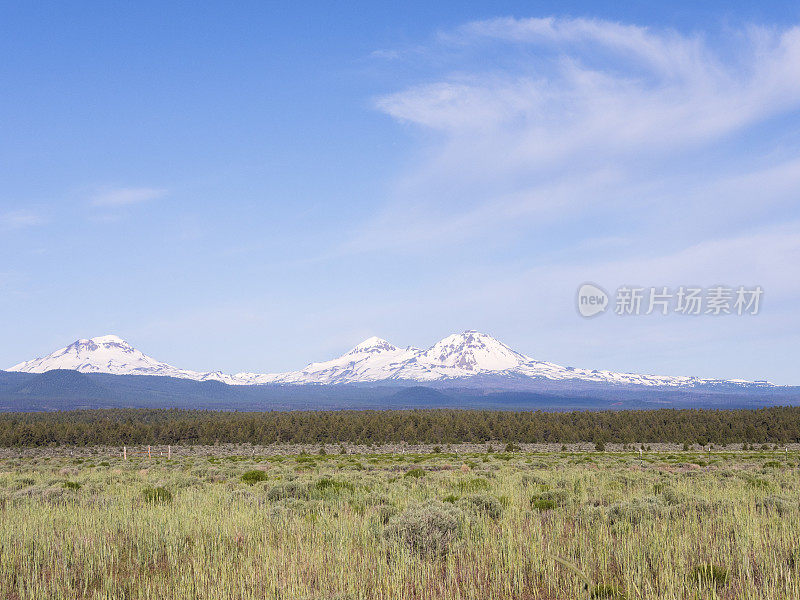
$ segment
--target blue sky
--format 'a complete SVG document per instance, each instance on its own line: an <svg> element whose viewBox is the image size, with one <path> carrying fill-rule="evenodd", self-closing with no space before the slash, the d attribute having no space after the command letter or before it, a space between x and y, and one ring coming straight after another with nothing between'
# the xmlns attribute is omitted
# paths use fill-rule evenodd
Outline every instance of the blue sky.
<svg viewBox="0 0 800 600"><path fill-rule="evenodd" d="M402 345L426 346L452 332L477 328L536 358L576 366L638 372L760 379L797 385L800 329L800 6L795 3L456 2L272 3L5 3L0 4L0 293L1 367L47 353L80 337L116 333L159 360L198 370L270 372L293 369L339 354L372 334ZM751 317L578 317L574 304L575 289L586 280L605 286L763 285L762 313Z"/></svg>

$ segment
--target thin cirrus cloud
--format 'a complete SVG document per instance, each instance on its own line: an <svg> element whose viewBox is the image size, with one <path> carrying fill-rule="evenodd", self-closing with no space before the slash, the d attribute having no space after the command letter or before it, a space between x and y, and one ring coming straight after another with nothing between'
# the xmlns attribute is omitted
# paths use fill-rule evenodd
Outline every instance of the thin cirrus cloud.
<svg viewBox="0 0 800 600"><path fill-rule="evenodd" d="M504 18L470 23L441 34L420 57L448 56L451 70L376 99L375 108L402 123L430 133L417 165L398 180L392 201L350 241L354 248L367 249L376 245L403 247L407 243L465 241L511 225L518 229L542 227L559 220L568 221L600 210L624 220L636 216L635 229L657 228L663 219L663 206L705 187L723 186L725 181L745 175L752 151L728 140L800 107L800 28L774 29L750 27L728 33L712 42L700 34L686 34L600 20L547 18L518 19ZM745 215L749 203L734 189L728 197L704 197L681 208L709 220L720 214L731 217L729 203ZM702 173L684 155L710 148L722 141L728 144L727 157L714 163L714 172ZM777 177L781 160L787 165L799 157L776 155L751 166L761 179L773 166ZM495 64L492 69L477 69L475 65Z"/></svg>
<svg viewBox="0 0 800 600"><path fill-rule="evenodd" d="M29 227L39 225L43 223L43 218L37 213L27 210L16 210L0 214L0 229L9 230L23 229Z"/></svg>
<svg viewBox="0 0 800 600"><path fill-rule="evenodd" d="M497 327L526 331L556 356L574 356L575 348L587 348L587 360L625 338L616 367L657 370L660 359L679 355L687 340L723 340L732 349L742 336L779 337L797 329L797 318L790 310L800 299L800 288L791 274L800 258L800 207L795 196L800 177L800 145L794 141L800 104L800 28L757 28L690 34L590 19L502 19L470 23L439 34L424 51L397 60L421 61L423 75L405 87L378 97L373 106L415 134L415 158L393 183L386 202L351 234L344 247L351 253L388 252L409 259L436 256L448 285L425 296L436 305L457 303L462 313L483 314L484 307L493 306ZM619 285L662 286L762 285L765 292L765 312L753 321L651 319L645 322L608 318L595 329L596 345L587 343L586 323L576 317L573 300L578 284L592 280L612 290ZM752 376L763 377L762 367L753 367Z"/></svg>
<svg viewBox="0 0 800 600"><path fill-rule="evenodd" d="M104 190L97 193L91 198L91 205L95 207L112 208L118 208L142 203L159 199L165 196L167 192L165 189L148 187L124 187Z"/></svg>
<svg viewBox="0 0 800 600"><path fill-rule="evenodd" d="M737 50L715 50L700 38L603 21L579 19L503 19L470 23L442 38L452 44L477 46L489 42L529 47L549 53L551 64L537 62L534 70L520 63L515 71L465 74L425 84L379 98L376 106L397 119L456 134L512 126L520 139L535 133L538 140L529 138L528 149L547 147L566 130L574 141L583 143L591 137L602 136L606 146L630 149L632 144L690 142L722 134L796 105L800 99L800 27L781 31L752 28L737 34Z"/></svg>

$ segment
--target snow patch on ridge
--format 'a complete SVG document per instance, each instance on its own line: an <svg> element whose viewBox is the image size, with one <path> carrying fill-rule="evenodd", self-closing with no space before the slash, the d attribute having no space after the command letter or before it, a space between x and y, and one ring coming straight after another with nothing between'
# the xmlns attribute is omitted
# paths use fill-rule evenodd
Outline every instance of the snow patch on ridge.
<svg viewBox="0 0 800 600"><path fill-rule="evenodd" d="M8 369L10 371L37 373L58 369L74 370L83 373L105 373L119 375L140 375L163 376L202 381L215 380L233 384L234 382L231 376L220 373L204 373L180 369L154 359L137 350L120 337L113 335L107 335L86 339L80 339L65 347L55 351L49 355L18 364Z"/></svg>
<svg viewBox="0 0 800 600"><path fill-rule="evenodd" d="M492 337L474 330L448 336L426 350L413 347L400 348L379 337L369 337L338 358L312 363L301 370L275 374L241 373L231 375L220 372L199 372L177 368L147 356L117 336L109 335L79 340L48 355L15 365L7 370L34 373L58 369L74 370L84 373L107 373L119 375L142 375L163 376L202 381L217 381L232 385L299 384L327 385L407 381L412 382L457 382L467 385L470 377L537 381L567 381L659 387L690 387L712 384L765 387L772 385L766 382L728 381L683 377L632 374L574 368L536 360L518 352Z"/></svg>

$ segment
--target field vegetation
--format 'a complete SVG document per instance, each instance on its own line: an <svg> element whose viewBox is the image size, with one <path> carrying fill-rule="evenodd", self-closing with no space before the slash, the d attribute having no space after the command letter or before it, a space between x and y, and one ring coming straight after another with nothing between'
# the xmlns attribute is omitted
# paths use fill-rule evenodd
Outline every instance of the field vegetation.
<svg viewBox="0 0 800 600"><path fill-rule="evenodd" d="M798 599L800 590L800 454L778 451L648 452L524 452L509 443L509 451L449 453L446 446L427 453L354 454L344 445L324 454L274 455L173 455L172 459L97 454L89 457L41 455L0 459L0 598L38 600L43 598L170 599L519 599Z"/></svg>
<svg viewBox="0 0 800 600"><path fill-rule="evenodd" d="M504 440L504 445L590 442L602 446L608 443L631 444L636 442L698 445L759 444L784 444L800 442L800 407L774 407L757 410L662 410L575 412L564 413L461 410L250 412L195 411L168 409L121 409L28 413L0 413L0 447L36 447L58 445L107 445L162 444L203 445L225 443L263 445L286 444L384 444L405 442L411 444L485 443L494 440Z"/></svg>

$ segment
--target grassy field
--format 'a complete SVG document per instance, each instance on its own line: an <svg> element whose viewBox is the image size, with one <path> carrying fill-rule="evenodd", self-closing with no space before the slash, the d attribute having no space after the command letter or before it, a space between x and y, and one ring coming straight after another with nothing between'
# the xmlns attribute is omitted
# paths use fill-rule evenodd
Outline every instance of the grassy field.
<svg viewBox="0 0 800 600"><path fill-rule="evenodd" d="M644 452L509 452L337 454L323 455L196 455L122 460L112 455L74 457L41 455L0 459L0 599L101 598L460 599L519 599L632 598L673 600L723 598L800 599L800 456L795 452Z"/></svg>

